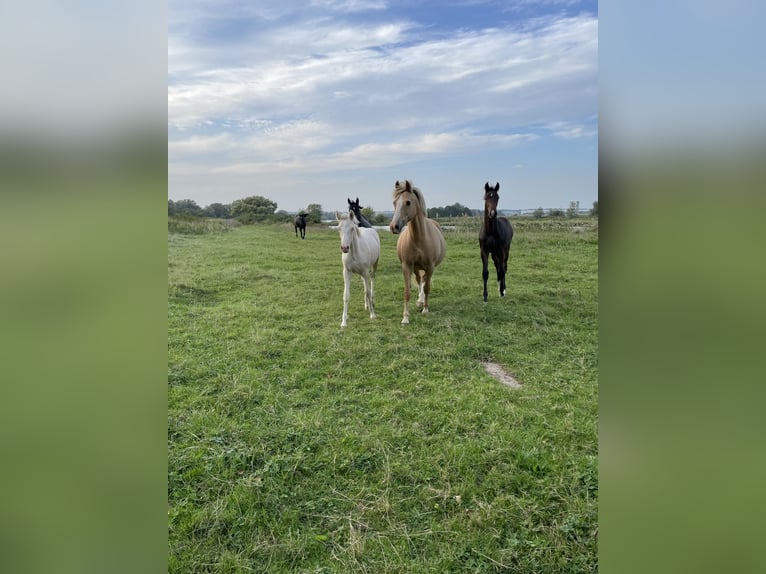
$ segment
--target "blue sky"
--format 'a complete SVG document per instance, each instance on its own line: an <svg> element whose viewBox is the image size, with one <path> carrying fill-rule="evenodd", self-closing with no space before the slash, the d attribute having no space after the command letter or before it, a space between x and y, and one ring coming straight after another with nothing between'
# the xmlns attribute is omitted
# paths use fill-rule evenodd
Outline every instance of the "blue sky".
<svg viewBox="0 0 766 574"><path fill-rule="evenodd" d="M193 198L198 204L225 203L251 195L262 195L278 203L278 208L293 211L318 202L327 212L346 207L346 197L359 197L362 204L378 211L390 210L393 181L406 178L422 189L429 207L459 203L476 208L481 207L484 181L500 182L501 208L567 207L572 200L587 208L597 199L598 131L598 3L569 0L499 2L476 0L425 2L378 0L322 0L270 2L170 0L168 4L168 182L170 199Z"/></svg>

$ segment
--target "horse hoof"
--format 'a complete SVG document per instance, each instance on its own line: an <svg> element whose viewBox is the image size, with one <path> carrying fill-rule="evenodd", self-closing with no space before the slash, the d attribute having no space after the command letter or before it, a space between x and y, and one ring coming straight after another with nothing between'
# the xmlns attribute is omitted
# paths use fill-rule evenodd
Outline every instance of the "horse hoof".
<svg viewBox="0 0 766 574"><path fill-rule="evenodd" d="M423 314L428 314L429 312L428 308L426 307L425 306L421 312Z"/></svg>
<svg viewBox="0 0 766 574"><path fill-rule="evenodd" d="M377 317L374 313L370 315L370 319L374 320L374 319L378 318Z"/></svg>
<svg viewBox="0 0 766 574"><path fill-rule="evenodd" d="M404 318L401 322L402 325L406 325L409 324L409 320L408 318Z"/></svg>
<svg viewBox="0 0 766 574"><path fill-rule="evenodd" d="M347 323L341 323L341 328L345 328L347 325Z"/></svg>

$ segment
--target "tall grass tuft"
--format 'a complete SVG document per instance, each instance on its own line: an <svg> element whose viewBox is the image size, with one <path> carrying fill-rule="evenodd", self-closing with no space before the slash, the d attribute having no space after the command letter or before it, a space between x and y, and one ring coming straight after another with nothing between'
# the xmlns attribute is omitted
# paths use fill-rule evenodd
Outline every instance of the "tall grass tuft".
<svg viewBox="0 0 766 574"><path fill-rule="evenodd" d="M186 216L173 216L168 218L168 232L177 234L198 235L216 233L223 233L240 224L235 220L227 220Z"/></svg>

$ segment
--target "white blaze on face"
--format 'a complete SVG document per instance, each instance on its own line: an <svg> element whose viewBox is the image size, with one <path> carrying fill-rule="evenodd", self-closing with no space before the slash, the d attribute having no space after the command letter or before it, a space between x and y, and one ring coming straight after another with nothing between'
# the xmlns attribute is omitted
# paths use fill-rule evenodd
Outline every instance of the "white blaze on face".
<svg viewBox="0 0 766 574"><path fill-rule="evenodd" d="M355 224L349 218L339 219L339 231L341 239L341 250L343 254L349 253Z"/></svg>

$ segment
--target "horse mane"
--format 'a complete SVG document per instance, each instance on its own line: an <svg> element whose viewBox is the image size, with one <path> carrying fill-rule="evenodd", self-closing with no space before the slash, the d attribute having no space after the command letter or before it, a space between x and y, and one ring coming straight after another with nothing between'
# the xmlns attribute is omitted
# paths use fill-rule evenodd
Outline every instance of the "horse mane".
<svg viewBox="0 0 766 574"><path fill-rule="evenodd" d="M355 219L351 217L351 215L347 213L342 213L338 211L336 211L336 219L340 225L342 221L347 220L353 221L354 223ZM355 224L354 229L355 227L354 232L357 233L358 228Z"/></svg>
<svg viewBox="0 0 766 574"><path fill-rule="evenodd" d="M406 191L411 191L416 198L424 216L427 214L425 199L420 189L412 185L411 180L405 180L401 182L397 180L394 187L393 196L394 203L400 195Z"/></svg>

